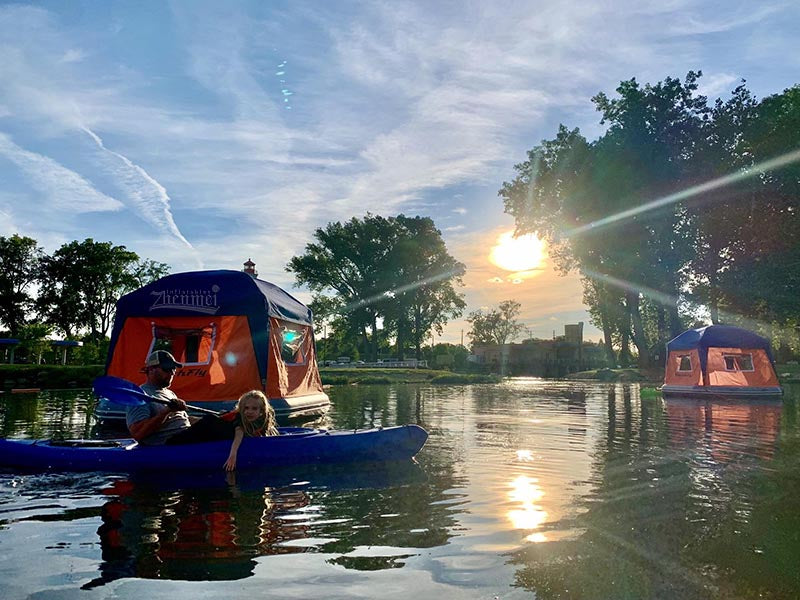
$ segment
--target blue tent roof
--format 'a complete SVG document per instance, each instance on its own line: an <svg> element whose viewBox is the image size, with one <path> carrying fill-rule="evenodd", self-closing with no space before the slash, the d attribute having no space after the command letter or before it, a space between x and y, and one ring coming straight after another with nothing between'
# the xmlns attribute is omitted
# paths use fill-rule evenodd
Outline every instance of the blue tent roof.
<svg viewBox="0 0 800 600"><path fill-rule="evenodd" d="M247 273L231 270L213 270L178 273L166 276L122 297L117 301L115 319L110 342L107 366L110 362L112 354L126 318L148 316L159 317L203 315L247 315L259 366L265 369L268 340L269 317L306 325L312 325L312 312L308 307L274 284L254 278Z"/></svg>
<svg viewBox="0 0 800 600"><path fill-rule="evenodd" d="M774 364L769 341L765 338L747 330L737 327L722 325L711 325L706 327L685 331L667 343L667 351L691 350L696 349L701 350L700 357L703 371L706 367L707 351L708 347L719 347L757 349L764 349L770 360Z"/></svg>
<svg viewBox="0 0 800 600"><path fill-rule="evenodd" d="M254 278L244 272L231 270L215 270L178 273L166 276L120 298L117 303L115 316L171 316L195 314L234 315L266 315L301 324L311 324L312 316L310 309L292 296L274 284Z"/></svg>

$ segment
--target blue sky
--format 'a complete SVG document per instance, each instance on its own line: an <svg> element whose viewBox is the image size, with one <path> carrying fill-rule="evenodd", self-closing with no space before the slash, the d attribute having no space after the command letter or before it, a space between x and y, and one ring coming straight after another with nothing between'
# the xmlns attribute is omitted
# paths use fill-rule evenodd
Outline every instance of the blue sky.
<svg viewBox="0 0 800 600"><path fill-rule="evenodd" d="M249 256L262 276L307 299L283 268L291 257L301 252L316 227L366 213L432 216L453 255L467 265L468 311L513 298L523 303L523 320L538 338L562 332L565 322L587 321L576 277L558 278L546 262L538 276L518 281L486 260L497 236L513 227L496 192L533 145L554 135L561 122L593 138L602 132L589 97L601 90L611 94L620 80L632 77L647 83L701 69L703 92L712 97L728 94L742 78L759 98L800 82L800 3L672 0L624 2L564 2L76 2L0 3L0 236L18 233L36 238L49 252L66 242L87 237L125 245L141 256L169 263L173 271L240 267ZM458 341L464 323L449 326L444 341Z"/></svg>

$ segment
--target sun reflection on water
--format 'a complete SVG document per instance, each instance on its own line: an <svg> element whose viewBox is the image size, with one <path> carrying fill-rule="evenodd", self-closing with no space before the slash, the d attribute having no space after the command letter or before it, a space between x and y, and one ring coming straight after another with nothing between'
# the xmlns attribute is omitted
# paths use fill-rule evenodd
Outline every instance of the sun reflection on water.
<svg viewBox="0 0 800 600"><path fill-rule="evenodd" d="M540 527L546 521L548 514L537 503L545 494L543 489L539 486L538 479L521 475L511 481L511 490L508 495L510 499L519 504L519 508L508 511L508 517L515 529L534 530ZM545 534L541 532L535 532L525 537L527 541L539 543L547 541Z"/></svg>

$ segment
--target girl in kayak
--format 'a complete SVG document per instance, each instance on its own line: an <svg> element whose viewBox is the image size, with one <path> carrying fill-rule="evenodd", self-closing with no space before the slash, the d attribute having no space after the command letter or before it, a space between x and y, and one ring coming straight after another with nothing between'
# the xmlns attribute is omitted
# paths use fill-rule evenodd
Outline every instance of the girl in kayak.
<svg viewBox="0 0 800 600"><path fill-rule="evenodd" d="M229 456L224 465L225 471L233 471L236 467L238 450L244 437L255 437L279 435L276 425L276 416L274 410L268 402L266 396L258 390L251 390L240 397L234 410L219 417L235 425L234 436Z"/></svg>

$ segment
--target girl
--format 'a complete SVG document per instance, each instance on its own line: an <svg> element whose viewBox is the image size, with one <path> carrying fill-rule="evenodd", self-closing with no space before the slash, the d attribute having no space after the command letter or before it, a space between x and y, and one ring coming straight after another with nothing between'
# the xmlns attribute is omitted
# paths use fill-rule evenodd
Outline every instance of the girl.
<svg viewBox="0 0 800 600"><path fill-rule="evenodd" d="M229 456L224 465L226 471L235 471L238 451L244 436L253 437L279 435L276 425L276 416L274 410L263 393L257 390L253 390L245 393L240 397L234 410L221 416L222 419L230 422L235 425L234 437Z"/></svg>

